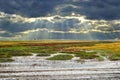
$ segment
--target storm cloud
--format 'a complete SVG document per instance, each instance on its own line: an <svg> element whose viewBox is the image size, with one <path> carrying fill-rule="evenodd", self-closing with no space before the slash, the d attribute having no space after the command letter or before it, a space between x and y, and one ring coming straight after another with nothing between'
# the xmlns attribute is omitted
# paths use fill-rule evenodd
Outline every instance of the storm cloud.
<svg viewBox="0 0 120 80"><path fill-rule="evenodd" d="M51 15L60 15L64 16L69 15L73 12L77 14L79 14L86 15L88 19L103 19L107 20L120 19L120 0L49 0L51 1L45 0L7 0L9 1L4 0L0 0L0 11L1 11L12 14L18 14L24 16L30 17L34 17L47 16L48 14Z"/></svg>
<svg viewBox="0 0 120 80"><path fill-rule="evenodd" d="M48 0L6 0L0 0L0 39L3 38L3 39L7 37L7 38L24 39L50 39L79 39L86 40L84 39L91 40L98 40L115 39L119 39L120 37L120 0Z"/></svg>

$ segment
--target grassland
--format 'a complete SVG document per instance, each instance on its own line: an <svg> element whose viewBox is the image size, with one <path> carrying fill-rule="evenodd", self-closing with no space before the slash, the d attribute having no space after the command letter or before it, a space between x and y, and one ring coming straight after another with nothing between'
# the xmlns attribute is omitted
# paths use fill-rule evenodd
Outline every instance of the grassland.
<svg viewBox="0 0 120 80"><path fill-rule="evenodd" d="M49 55L57 53L59 52L67 54L67 56L69 56L69 58L65 56L66 57L64 57L60 55L47 59L50 60L68 60L72 58L71 56L70 58L69 54L73 54L77 57L80 57L82 59L97 59L101 61L105 59L102 58L105 57L109 59L110 60L120 60L120 42L106 41L59 41L61 40L57 41L49 41L45 40L47 41L1 41L0 44L0 62L4 62L11 61L9 62L13 61L12 58L12 57L19 56L32 56L33 53L37 54L37 56L51 56Z"/></svg>
<svg viewBox="0 0 120 80"><path fill-rule="evenodd" d="M71 55L56 55L54 56L46 59L49 60L69 60L73 58L73 56Z"/></svg>

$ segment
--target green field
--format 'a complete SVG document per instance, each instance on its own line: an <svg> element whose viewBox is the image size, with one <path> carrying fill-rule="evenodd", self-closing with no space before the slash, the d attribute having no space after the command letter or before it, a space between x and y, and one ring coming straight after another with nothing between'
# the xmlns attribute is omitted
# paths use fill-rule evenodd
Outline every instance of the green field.
<svg viewBox="0 0 120 80"><path fill-rule="evenodd" d="M59 52L60 53L66 54L66 56L64 55L65 56L58 55L54 57L49 58L46 60L70 60L73 56L72 57L68 54L72 54L76 56L74 57L80 57L80 59L99 59L97 60L102 61L104 60L103 57L107 57L110 60L120 60L120 42L106 41L72 41L68 40L64 41L65 40L61 40L55 41L57 40L52 40L50 41L47 40L43 41L1 41L0 44L0 62L8 62L6 61L10 62L15 60L12 60L12 57L21 56L31 56L34 54L32 53L37 54L38 57L45 56L50 56L51 54L55 54Z"/></svg>

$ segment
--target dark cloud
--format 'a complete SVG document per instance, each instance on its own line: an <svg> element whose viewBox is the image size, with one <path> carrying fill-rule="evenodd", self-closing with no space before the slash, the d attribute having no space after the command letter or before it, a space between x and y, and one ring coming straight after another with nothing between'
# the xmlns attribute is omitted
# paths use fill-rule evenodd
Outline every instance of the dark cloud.
<svg viewBox="0 0 120 80"><path fill-rule="evenodd" d="M86 22L82 22L76 18L68 18L68 19L60 17L52 17L54 18L50 21L46 19L40 19L33 22L24 22L24 20L22 21L20 20L19 22L18 18L13 20L11 20L12 16L10 15L6 15L6 17L2 18L0 18L0 30L5 32L1 33L3 32L0 33L0 37L15 37L17 35L21 35L23 39L112 39L119 38L120 33L119 32L120 28L120 24L119 23L115 23L112 21L108 21L104 22L104 21L102 22L98 20L93 24L91 24L92 19ZM83 33L69 33L70 30L71 32L71 29L75 29L76 31L77 32L83 31ZM22 32L26 31L30 31L33 30L33 32L29 32L28 34L22 34ZM89 32L88 33L84 33L84 31L88 31L89 29ZM41 29L40 31L38 30L36 32L36 29ZM53 30L53 32L48 32L51 30ZM99 32L99 31L103 31L104 32ZM14 22L15 21L17 22ZM51 22L52 21L54 22Z"/></svg>
<svg viewBox="0 0 120 80"><path fill-rule="evenodd" d="M88 1L84 0L80 0L76 1L72 0L49 0L51 1L45 0L6 0L8 1L4 0L0 0L0 11L2 11L8 13L15 14L19 14L23 16L32 17L34 17L45 16L49 14L54 15L59 14L65 16L65 15L69 15L73 12L77 13L78 14L82 14L87 16L87 18L92 19L105 19L107 20L120 19L120 0L86 0ZM63 6L63 7L59 12L55 10L56 7L60 6L59 7ZM66 6L65 8L65 5L67 5L70 4L78 7L79 8L75 8L71 6Z"/></svg>
<svg viewBox="0 0 120 80"><path fill-rule="evenodd" d="M0 11L1 11L12 14L19 14L23 16L34 17L43 16L45 16L49 13L53 13L52 12L53 9L56 5L61 4L66 0L59 0L61 1L57 0L49 0L51 1L45 0L10 0L6 1L4 0L0 0Z"/></svg>
<svg viewBox="0 0 120 80"><path fill-rule="evenodd" d="M17 33L27 30L31 29L28 24L16 23L12 23L11 21L7 20L3 20L1 21L0 22L0 27L1 29L11 33Z"/></svg>
<svg viewBox="0 0 120 80"><path fill-rule="evenodd" d="M20 21L16 22L12 22L8 16L6 16L6 17L1 19L0 17L0 29L4 31L9 32L8 35L10 33L11 36L13 35L14 36L16 34L29 30L34 30L40 28L38 29L43 29L44 28L49 30L60 31L68 31L72 28L74 28L78 26L78 24L77 26L75 25L80 23L77 19L66 19L62 21L62 20L61 18L59 22L59 20L55 20L55 22L53 23L47 20L38 20L34 22L29 23Z"/></svg>
<svg viewBox="0 0 120 80"><path fill-rule="evenodd" d="M30 0L0 0L0 12L10 13L3 17L2 19L0 16L0 30L5 32L1 33L3 32L0 33L0 37L13 37L17 35L22 35L22 38L31 39L112 39L119 38L120 34L119 29L120 31L120 24L114 23L115 22L110 20L115 20L120 19L120 0L75 0ZM11 18L12 15L10 14L16 14L28 17L45 17L49 14L52 16L54 16L52 20L50 22L48 18L44 19L40 18L42 19L37 20L34 22L23 22L25 21L21 19L21 21L18 20L19 19L18 16L16 16L17 18L12 21ZM84 15L89 19L88 22L82 22L76 18L64 18L64 16L71 16L71 13L79 14ZM28 29L28 31L32 30L34 31L25 35L20 33L26 31L27 31ZM97 22L93 24L91 24L91 21L94 19L99 22ZM83 31L83 33L74 33L74 32L74 28L76 32L81 32ZM100 21L102 19L106 20L105 21L105 23ZM41 29L41 30L40 32L39 30L34 32L35 29ZM73 33L69 33L69 32L72 28L73 32ZM53 32L49 32L49 30L53 30ZM55 17L54 15L59 15ZM44 28L46 30L42 30ZM87 32L84 33L84 30L85 31ZM24 17L21 18L25 19ZM16 20L16 22L13 21Z"/></svg>
<svg viewBox="0 0 120 80"><path fill-rule="evenodd" d="M13 37L14 35L10 33L6 32L7 33L0 33L0 36L3 37Z"/></svg>
<svg viewBox="0 0 120 80"><path fill-rule="evenodd" d="M86 15L87 15L88 18L93 19L106 19L107 20L120 19L120 0L90 0L84 4L82 8L82 13Z"/></svg>

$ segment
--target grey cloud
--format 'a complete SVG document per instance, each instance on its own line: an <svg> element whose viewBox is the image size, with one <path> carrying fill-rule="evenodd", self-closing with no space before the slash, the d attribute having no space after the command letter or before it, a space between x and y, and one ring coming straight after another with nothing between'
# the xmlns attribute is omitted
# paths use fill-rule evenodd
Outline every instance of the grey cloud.
<svg viewBox="0 0 120 80"><path fill-rule="evenodd" d="M82 22L79 18L73 17L74 18L57 17L53 17L53 19L49 21L47 18L41 19L43 18L36 20L32 22L24 22L24 20L22 21L13 22L11 19L10 15L6 15L6 17L2 18L0 18L0 30L2 31L6 31L6 33L0 33L0 37L10 37L8 38L14 37L18 35L20 35L22 36L21 39L23 38L24 39L112 39L119 38L120 34L120 32L115 30L120 30L120 25L119 20L114 21L108 21L102 20L104 21L96 20L87 20ZM21 32L30 31L33 30L32 32L28 32L27 34L24 34ZM70 32L71 29L73 29L73 32ZM16 18L17 21L20 18ZM27 19L23 17L21 17L24 19ZM94 22L94 24L91 23ZM40 28L42 30L39 30ZM17 38L20 39L20 37ZM54 31L49 31L52 30ZM38 30L36 30L37 28ZM74 31L75 29L75 33Z"/></svg>
<svg viewBox="0 0 120 80"><path fill-rule="evenodd" d="M76 0L78 1L72 0L49 0L51 1L45 0L6 0L8 1L4 0L0 0L0 11L1 11L12 14L18 14L23 16L32 17L47 16L48 14L53 15L63 15L61 16L71 15L72 11L73 12L77 14L79 14L86 15L88 19L100 19L111 20L120 19L120 0L86 0L88 1L84 0ZM57 11L55 8L60 8L62 5L63 7L62 9ZM65 8L65 5L69 5L70 4L78 7L75 7L77 8L70 6L66 6Z"/></svg>

